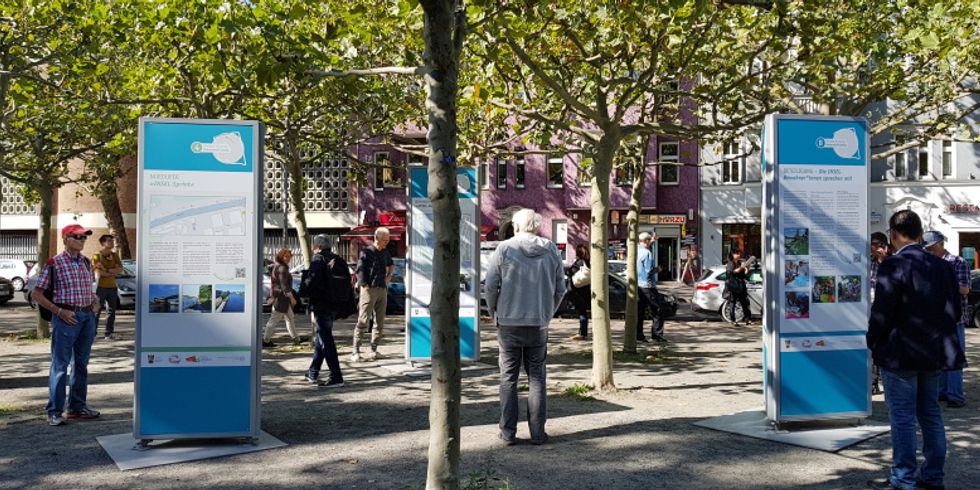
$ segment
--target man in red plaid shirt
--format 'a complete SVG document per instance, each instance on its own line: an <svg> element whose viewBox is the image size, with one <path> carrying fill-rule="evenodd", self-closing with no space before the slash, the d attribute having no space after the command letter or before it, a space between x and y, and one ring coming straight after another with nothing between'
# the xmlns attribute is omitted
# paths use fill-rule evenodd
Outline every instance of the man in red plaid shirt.
<svg viewBox="0 0 980 490"><path fill-rule="evenodd" d="M95 419L101 414L87 406L87 368L96 329L96 318L101 304L91 288L95 279L92 264L81 253L86 240L93 232L73 223L63 228L61 234L65 247L65 251L48 260L39 276L32 297L36 303L52 312L51 326L52 358L49 377L49 399L46 409L50 426L62 425L65 419ZM74 362L66 417L62 416L66 400L66 370L74 357ZM52 287L51 278L55 277L52 301L44 297L45 290Z"/></svg>

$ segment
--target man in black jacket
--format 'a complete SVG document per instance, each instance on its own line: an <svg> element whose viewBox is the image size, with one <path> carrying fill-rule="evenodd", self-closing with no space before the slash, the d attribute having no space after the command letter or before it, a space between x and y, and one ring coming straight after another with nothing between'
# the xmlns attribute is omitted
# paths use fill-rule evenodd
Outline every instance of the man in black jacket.
<svg viewBox="0 0 980 490"><path fill-rule="evenodd" d="M344 382L340 367L336 344L332 332L332 326L336 316L335 303L330 301L330 295L337 293L330 291L330 273L335 269L348 270L348 265L341 257L331 252L331 238L323 234L313 237L313 255L308 273L305 277L301 289L304 293L309 295L310 306L317 328L312 361L305 378L309 383L332 388L344 386ZM319 380L319 373L325 359L330 372L329 380L325 383Z"/></svg>
<svg viewBox="0 0 980 490"><path fill-rule="evenodd" d="M942 414L938 401L939 377L943 370L961 369L966 361L958 341L956 327L960 312L957 285L953 270L941 259L926 252L919 242L922 235L921 219L911 210L901 210L890 218L889 237L896 253L882 262L878 269L876 287L866 339L876 365L880 368L891 425L893 464L888 481L869 481L870 488L886 489L943 488L946 442ZM916 420L923 434L923 453L925 461L917 478L916 473Z"/></svg>

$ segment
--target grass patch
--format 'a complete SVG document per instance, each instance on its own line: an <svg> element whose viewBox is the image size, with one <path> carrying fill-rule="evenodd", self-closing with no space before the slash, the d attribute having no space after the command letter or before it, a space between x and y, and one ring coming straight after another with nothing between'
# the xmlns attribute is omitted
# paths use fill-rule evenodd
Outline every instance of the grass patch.
<svg viewBox="0 0 980 490"><path fill-rule="evenodd" d="M562 392L561 396L568 398L573 398L585 401L592 401L596 400L590 393L592 389L590 386L582 384L576 384L567 388Z"/></svg>
<svg viewBox="0 0 980 490"><path fill-rule="evenodd" d="M20 405L7 403L0 403L0 417L7 417L20 414L25 413L29 411L28 409Z"/></svg>
<svg viewBox="0 0 980 490"><path fill-rule="evenodd" d="M479 470L468 475L460 481L460 490L517 490L516 486L512 484L509 480L498 477L496 473L496 462L491 458L482 464Z"/></svg>
<svg viewBox="0 0 980 490"><path fill-rule="evenodd" d="M529 385L527 384L520 384L519 386L518 384L517 391L520 392L528 392L529 390Z"/></svg>
<svg viewBox="0 0 980 490"><path fill-rule="evenodd" d="M278 344L277 347L264 349L266 352L290 354L291 353L313 353L313 348L309 342L305 342L298 344Z"/></svg>

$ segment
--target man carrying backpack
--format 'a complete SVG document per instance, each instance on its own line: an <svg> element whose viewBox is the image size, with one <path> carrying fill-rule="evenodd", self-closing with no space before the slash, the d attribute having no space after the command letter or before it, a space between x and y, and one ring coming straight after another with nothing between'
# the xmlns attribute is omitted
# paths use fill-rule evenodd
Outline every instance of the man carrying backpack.
<svg viewBox="0 0 980 490"><path fill-rule="evenodd" d="M332 333L333 322L339 314L348 316L350 311L344 311L353 296L353 292L348 265L344 259L331 252L331 238L322 234L313 238L313 255L309 269L303 277L299 296L309 298L309 305L317 328L312 361L305 378L311 384L332 388L344 386L335 340ZM329 379L325 384L318 377L325 359L330 372Z"/></svg>

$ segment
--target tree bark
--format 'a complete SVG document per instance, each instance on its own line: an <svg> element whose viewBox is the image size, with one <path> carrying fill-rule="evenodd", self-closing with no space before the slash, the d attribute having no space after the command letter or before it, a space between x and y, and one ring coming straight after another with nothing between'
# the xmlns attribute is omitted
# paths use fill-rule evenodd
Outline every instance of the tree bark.
<svg viewBox="0 0 980 490"><path fill-rule="evenodd" d="M97 194L102 204L105 216L110 232L115 238L118 251L123 259L131 259L132 255L130 246L127 235L122 211L119 203L117 191L117 186L115 182L105 183L103 188L98 190Z"/></svg>
<svg viewBox="0 0 980 490"><path fill-rule="evenodd" d="M457 117L458 63L466 15L459 0L422 0L425 17L425 65L430 69L425 77L427 90L428 138L430 153L428 168L428 197L433 206L434 222L433 287L430 305L432 325L432 370L429 418L430 432L426 488L431 489L457 489L459 485L461 375L459 337L460 208L458 200L456 179L457 161Z"/></svg>
<svg viewBox="0 0 980 490"><path fill-rule="evenodd" d="M39 209L40 226L38 232L38 254L37 256L38 264L43 267L52 255L50 247L53 198L55 187L48 182L36 188L40 196ZM38 307L36 329L37 338L46 338L50 337L50 323L40 317L40 309Z"/></svg>
<svg viewBox="0 0 980 490"><path fill-rule="evenodd" d="M287 134L288 155L284 162L289 178L289 187L288 191L290 208L289 214L296 229L303 260L307 267L311 264L312 256L311 242L307 225L303 200L302 169L302 164L298 138L291 134Z"/></svg>
<svg viewBox="0 0 980 490"><path fill-rule="evenodd" d="M637 353L636 330L636 325L638 314L638 285L636 256L639 224L639 217L642 206L642 201L645 179L645 162L646 144L642 144L639 150L638 161L630 162L633 169L632 189L629 210L627 216L627 297L625 317L625 335L623 347L623 351L627 353Z"/></svg>
<svg viewBox="0 0 980 490"><path fill-rule="evenodd" d="M615 390L613 375L613 366L608 287L608 262L607 258L609 210L609 180L614 156L622 138L618 131L611 132L607 130L599 141L595 158L595 170L592 174L590 246L591 266L593 341L593 354L592 387L597 390Z"/></svg>

